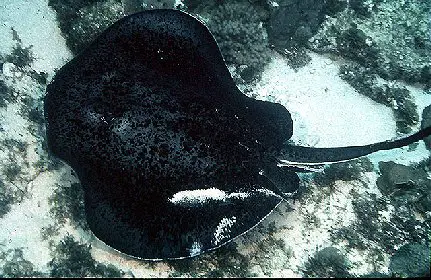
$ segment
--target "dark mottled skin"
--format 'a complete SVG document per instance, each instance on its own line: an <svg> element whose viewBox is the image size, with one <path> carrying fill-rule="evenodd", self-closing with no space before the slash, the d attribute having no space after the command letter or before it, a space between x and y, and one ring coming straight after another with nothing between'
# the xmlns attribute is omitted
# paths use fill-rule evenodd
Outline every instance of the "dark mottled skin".
<svg viewBox="0 0 431 280"><path fill-rule="evenodd" d="M431 126L407 137L363 146L331 148L316 148L285 145L292 134L292 120L288 111L281 105L248 98L237 89L226 67L216 42L205 26L194 18L182 12L173 10L151 10L129 16L115 23L83 52L60 69L47 89L45 104L48 145L53 153L71 165L78 175L84 188L87 221L91 229L98 238L121 252L144 259L164 259L189 257L217 248L253 227L275 208L281 200L298 189L299 179L293 170L307 170L307 165L335 162L356 158L376 151L402 147L431 135ZM210 195L212 188L225 195L224 199L213 199L202 202L173 202L174 195L181 191L203 190ZM289 167L277 167L280 162ZM301 164L291 166L292 161Z"/></svg>
<svg viewBox="0 0 431 280"><path fill-rule="evenodd" d="M86 50L60 69L47 89L45 111L49 148L56 155L71 165L78 175L84 188L87 220L92 230L98 238L119 251L144 259L157 259L187 257L194 242L200 242L202 252L215 248L253 227L281 201L280 192L266 176L259 175L259 171L266 170L271 174L283 175L276 166L275 158L284 143L292 134L292 122L289 112L281 105L248 98L238 90L228 71L215 41L205 26L194 18L182 12L171 10L152 10L126 17L109 28ZM210 188L214 187L227 193L242 192L249 194L246 198L233 197L194 205L175 205L167 200L179 191ZM221 240L215 241L215 233L221 220L235 216L236 222L225 231ZM298 185L296 174L286 171L292 192ZM264 193L261 189L269 189L274 193Z"/></svg>

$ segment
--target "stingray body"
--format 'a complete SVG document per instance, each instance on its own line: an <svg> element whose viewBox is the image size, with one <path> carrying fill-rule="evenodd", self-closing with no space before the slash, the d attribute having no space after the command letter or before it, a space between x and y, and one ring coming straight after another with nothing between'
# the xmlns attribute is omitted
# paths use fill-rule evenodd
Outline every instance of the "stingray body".
<svg viewBox="0 0 431 280"><path fill-rule="evenodd" d="M380 149L387 149L408 144L430 134L429 129L421 131L408 138L361 147L322 149L288 146L284 144L292 135L292 120L290 114L282 105L248 98L238 90L227 69L215 40L203 24L191 16L177 10L151 10L125 17L106 30L84 51L60 69L48 86L45 101L45 116L47 120L47 138L50 151L71 165L78 175L85 192L85 208L88 224L97 237L116 250L135 257L153 260L183 258L197 255L216 248L254 227L284 199L297 190L300 181L293 170L328 161L338 161L358 157Z"/></svg>

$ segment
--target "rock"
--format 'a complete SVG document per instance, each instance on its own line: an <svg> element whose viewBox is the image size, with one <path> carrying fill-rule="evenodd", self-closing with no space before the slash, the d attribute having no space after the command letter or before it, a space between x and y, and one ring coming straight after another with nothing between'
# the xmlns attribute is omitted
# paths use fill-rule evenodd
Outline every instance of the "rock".
<svg viewBox="0 0 431 280"><path fill-rule="evenodd" d="M413 243L404 245L396 252L395 252L390 261L389 268L393 276L398 277L421 277L430 276L430 265L429 246L423 244Z"/></svg>
<svg viewBox="0 0 431 280"><path fill-rule="evenodd" d="M333 247L327 247L315 253L315 256L309 259L305 266L304 276L309 277L321 277L325 278L332 277L340 278L353 277L348 271L350 266L346 258L337 248Z"/></svg>
<svg viewBox="0 0 431 280"><path fill-rule="evenodd" d="M416 183L415 181L420 177L426 176L425 172L419 176L420 170L416 170L412 167L394 163L395 162L379 162L379 167L381 172L381 176L377 179L377 184L381 192L385 194L388 194L392 192L396 189L405 188L412 188Z"/></svg>
<svg viewBox="0 0 431 280"><path fill-rule="evenodd" d="M324 20L324 14L323 10L324 6L324 1L318 0L304 0L300 1L294 0L284 0L278 1L279 6L273 8L267 28L269 41L278 49L282 49L287 48L293 45L304 45L307 41L317 30L319 26Z"/></svg>
<svg viewBox="0 0 431 280"><path fill-rule="evenodd" d="M428 179L426 171L415 167L398 164L391 162L379 162L379 166L381 174L376 183L383 195L389 195L401 204L414 206L416 210L425 213L431 210L431 180Z"/></svg>
<svg viewBox="0 0 431 280"><path fill-rule="evenodd" d="M141 0L124 0L123 3L123 5L124 13L128 15L131 14L142 11L143 7L142 2Z"/></svg>
<svg viewBox="0 0 431 280"><path fill-rule="evenodd" d="M324 20L326 15L333 15L345 8L347 2L344 0L329 0L325 1L317 0L282 0L278 2L278 6L273 6L267 28L269 41L277 49L283 49L298 45L303 46L307 44L309 38L311 38L317 31L321 24Z"/></svg>

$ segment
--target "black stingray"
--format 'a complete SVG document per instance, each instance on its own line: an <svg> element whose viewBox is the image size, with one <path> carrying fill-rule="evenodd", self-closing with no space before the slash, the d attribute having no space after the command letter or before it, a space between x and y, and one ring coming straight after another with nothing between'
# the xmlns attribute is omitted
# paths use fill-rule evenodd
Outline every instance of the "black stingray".
<svg viewBox="0 0 431 280"><path fill-rule="evenodd" d="M202 23L186 13L174 10L151 10L125 17L106 30L84 51L60 69L48 86L45 101L45 116L47 120L47 138L50 151L71 165L79 177L85 192L85 207L88 224L96 236L114 249L132 256L145 259L167 259L194 256L218 247L254 227L284 199L297 190L300 180L294 171L317 164L351 159L382 149L389 149L409 144L430 134L430 129L423 130L407 138L365 146L322 149L291 146L284 143L292 136L292 120L290 114L282 105L249 98L240 92L232 79L213 36Z"/></svg>

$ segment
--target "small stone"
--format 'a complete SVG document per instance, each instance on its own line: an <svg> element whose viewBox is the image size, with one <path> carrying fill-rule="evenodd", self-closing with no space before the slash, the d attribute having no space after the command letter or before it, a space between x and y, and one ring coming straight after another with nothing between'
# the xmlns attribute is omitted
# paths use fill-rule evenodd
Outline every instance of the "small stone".
<svg viewBox="0 0 431 280"><path fill-rule="evenodd" d="M7 77L11 77L9 78L20 76L16 74L19 73L16 66L13 63L7 62L3 64L3 70L2 68L3 74Z"/></svg>

